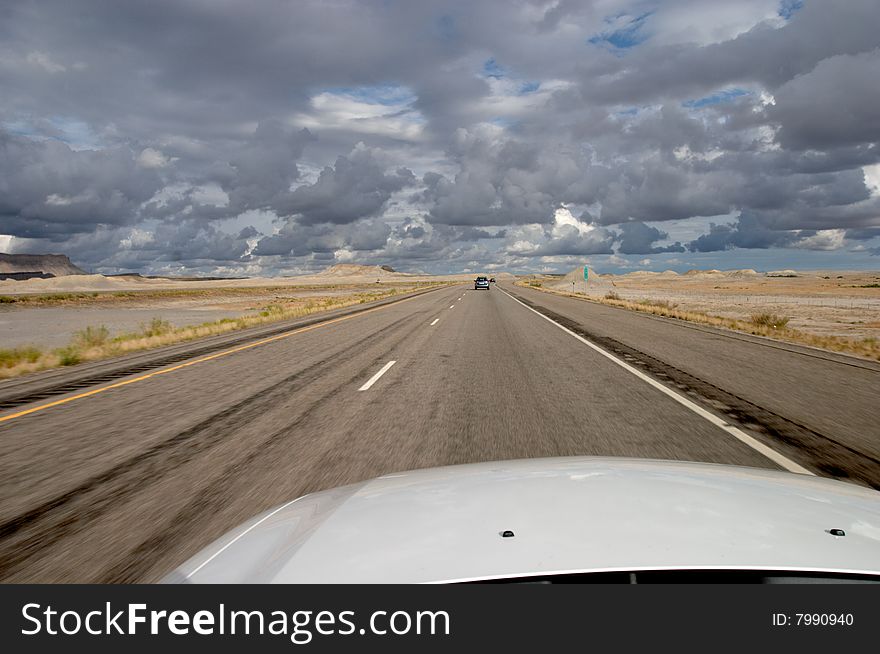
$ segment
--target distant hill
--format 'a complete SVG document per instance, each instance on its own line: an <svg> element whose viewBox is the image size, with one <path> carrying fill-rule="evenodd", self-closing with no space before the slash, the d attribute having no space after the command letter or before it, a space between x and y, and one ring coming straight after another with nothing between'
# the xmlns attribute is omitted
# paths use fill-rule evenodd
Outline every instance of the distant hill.
<svg viewBox="0 0 880 654"><path fill-rule="evenodd" d="M392 275L402 275L389 266L349 264L335 264L316 274L322 276L344 277L361 275L382 277Z"/></svg>
<svg viewBox="0 0 880 654"><path fill-rule="evenodd" d="M0 273L41 273L55 276L84 275L89 273L74 265L66 255L56 254L12 254L0 253Z"/></svg>
<svg viewBox="0 0 880 654"><path fill-rule="evenodd" d="M599 274L591 266L589 269L589 279L584 281L583 274L583 266L579 266L569 272L561 279L546 283L545 286L556 289L579 293L583 293L590 296L601 296L613 290L614 283L611 280L613 276Z"/></svg>

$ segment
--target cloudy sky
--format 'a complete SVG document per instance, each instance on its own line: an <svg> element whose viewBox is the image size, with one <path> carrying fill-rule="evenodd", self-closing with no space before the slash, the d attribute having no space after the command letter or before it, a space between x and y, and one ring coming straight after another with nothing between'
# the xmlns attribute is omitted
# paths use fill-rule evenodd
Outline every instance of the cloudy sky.
<svg viewBox="0 0 880 654"><path fill-rule="evenodd" d="M269 274L305 272L341 262L389 264L404 271L564 271L587 261L601 271L707 268L880 268L880 4L875 0L742 0L735 2L680 0L520 0L516 1L304 0L43 0L39 2L0 2L0 251L65 253L82 266L98 272Z"/></svg>

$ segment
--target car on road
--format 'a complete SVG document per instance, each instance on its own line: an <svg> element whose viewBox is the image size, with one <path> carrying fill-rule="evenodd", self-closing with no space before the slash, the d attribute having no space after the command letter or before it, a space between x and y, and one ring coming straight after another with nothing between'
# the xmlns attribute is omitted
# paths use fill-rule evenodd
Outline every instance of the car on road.
<svg viewBox="0 0 880 654"><path fill-rule="evenodd" d="M474 282L474 290L484 289L489 290L490 286L490 283L488 278L484 276L478 276Z"/></svg>
<svg viewBox="0 0 880 654"><path fill-rule="evenodd" d="M490 283L495 283L496 281L494 277L490 278Z"/></svg>
<svg viewBox="0 0 880 654"><path fill-rule="evenodd" d="M310 494L263 513L224 536L168 575L165 583L373 583L510 581L639 583L674 582L799 583L837 581L880 581L880 493L870 488L809 475L725 465L604 457L562 457L460 465L392 474L368 481Z"/></svg>

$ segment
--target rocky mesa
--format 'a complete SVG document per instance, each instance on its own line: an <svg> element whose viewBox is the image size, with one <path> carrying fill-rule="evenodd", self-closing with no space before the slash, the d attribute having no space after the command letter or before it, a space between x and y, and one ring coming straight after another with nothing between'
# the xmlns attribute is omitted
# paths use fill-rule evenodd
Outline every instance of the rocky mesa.
<svg viewBox="0 0 880 654"><path fill-rule="evenodd" d="M22 275L31 273L35 276L54 276L83 275L89 274L72 263L68 256L60 254L14 254L0 253L0 275Z"/></svg>

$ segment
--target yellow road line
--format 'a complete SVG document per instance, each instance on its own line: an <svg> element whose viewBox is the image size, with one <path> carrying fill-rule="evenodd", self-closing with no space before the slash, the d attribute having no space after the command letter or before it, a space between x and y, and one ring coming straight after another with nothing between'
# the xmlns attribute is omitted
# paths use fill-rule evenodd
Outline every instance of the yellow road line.
<svg viewBox="0 0 880 654"><path fill-rule="evenodd" d="M41 411L45 409L64 404L141 381L235 353L296 335L305 332L364 315L420 297L425 293L399 300L395 302L356 313L300 328L240 346L209 355L167 368L148 373L134 378L111 384L72 396L50 402L4 416L0 416L0 423Z"/></svg>

